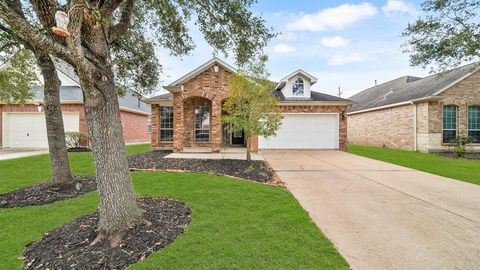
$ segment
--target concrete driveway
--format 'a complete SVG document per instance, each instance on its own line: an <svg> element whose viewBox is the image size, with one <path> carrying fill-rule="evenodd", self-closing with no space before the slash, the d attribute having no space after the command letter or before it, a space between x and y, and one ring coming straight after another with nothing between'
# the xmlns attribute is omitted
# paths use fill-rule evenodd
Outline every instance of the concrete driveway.
<svg viewBox="0 0 480 270"><path fill-rule="evenodd" d="M466 183L338 151L264 151L264 156L300 203L307 210L314 221L326 236L331 240L353 269L480 269L480 186Z"/></svg>
<svg viewBox="0 0 480 270"><path fill-rule="evenodd" d="M0 151L0 160L3 160L12 159L24 157L37 155L44 154L48 153L48 149L40 148L1 148Z"/></svg>

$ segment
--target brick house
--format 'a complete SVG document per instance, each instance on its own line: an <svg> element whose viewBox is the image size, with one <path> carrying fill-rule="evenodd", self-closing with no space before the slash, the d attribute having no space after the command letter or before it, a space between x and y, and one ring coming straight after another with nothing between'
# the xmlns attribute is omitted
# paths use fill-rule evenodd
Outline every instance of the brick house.
<svg viewBox="0 0 480 270"><path fill-rule="evenodd" d="M0 103L0 147L48 147L45 119L43 111L43 86L32 86L31 90L34 95L34 99L24 104L4 104ZM73 71L60 62L57 66L58 75L61 82L60 95L65 131L88 132L83 103L83 97L78 78ZM123 96L119 98L120 112L123 129L124 138L127 143L140 142L145 142L149 141L150 135L146 128L149 124L150 110L149 106L141 102L142 97L138 94L133 92L128 92Z"/></svg>
<svg viewBox="0 0 480 270"><path fill-rule="evenodd" d="M228 96L229 89L228 85L230 76L238 71L220 59L214 58L185 75L164 88L168 93L146 99L145 102L151 105L152 124L151 143L153 148L162 149L172 149L176 151L186 151L193 148L201 148L208 151L219 152L222 141L232 147L242 147L246 146L243 132L228 133L222 123L222 104ZM251 147L254 152L260 149L347 149L347 131L346 108L351 105L350 101L310 90L311 86L317 82L316 78L301 70L297 70L281 80L272 92L278 99L284 115L282 125L276 136L268 139L261 137L251 138Z"/></svg>
<svg viewBox="0 0 480 270"><path fill-rule="evenodd" d="M452 149L451 140L460 135L465 135L473 138L477 141L470 145L470 150L480 151L480 72L476 64L469 64L444 73L422 78L407 76L399 78L365 90L349 98L357 103L348 110L348 139L350 143L377 146L383 146L408 150L427 152L443 151Z"/></svg>

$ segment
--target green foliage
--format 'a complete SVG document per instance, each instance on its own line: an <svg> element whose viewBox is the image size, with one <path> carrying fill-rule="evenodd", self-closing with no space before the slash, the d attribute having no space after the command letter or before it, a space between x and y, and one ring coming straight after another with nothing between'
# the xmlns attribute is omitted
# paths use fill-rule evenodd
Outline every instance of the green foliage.
<svg viewBox="0 0 480 270"><path fill-rule="evenodd" d="M128 269L348 269L348 265L329 240L325 238L291 194L286 189L219 176L205 174L144 172L132 174L134 188L139 196L148 196L174 198L186 203L192 210L192 223L187 226L185 233L166 248L149 256L143 261L129 267ZM98 204L98 196L96 191L76 198L57 202L49 205L0 210L0 269L22 269L22 262L19 258L27 244L42 238L44 234L79 216L95 211ZM32 157L0 161L0 194L20 187L46 181L50 173L48 154ZM70 153L69 157L75 174L95 174L91 153ZM138 149L139 145L129 146L127 150Z"/></svg>
<svg viewBox="0 0 480 270"><path fill-rule="evenodd" d="M254 136L258 135L266 137L274 136L281 124L282 117L280 108L276 106L277 100L272 94L274 85L265 78L269 75L265 71L265 57L254 66L255 67L250 69L248 75L244 72L240 72L232 76L229 82L229 96L223 106L223 110L226 114L221 118L228 128L230 132L243 131L247 141Z"/></svg>
<svg viewBox="0 0 480 270"><path fill-rule="evenodd" d="M87 138L87 134L82 132L66 132L65 134L66 144L67 148L77 148L81 146L86 142Z"/></svg>
<svg viewBox="0 0 480 270"><path fill-rule="evenodd" d="M6 50L2 55L2 61L0 69L0 102L11 103L24 103L33 97L33 95L30 91L30 86L32 82L38 81L37 74L35 68L35 60L31 52L20 47L16 47L10 50ZM6 57L7 54L10 57Z"/></svg>
<svg viewBox="0 0 480 270"><path fill-rule="evenodd" d="M430 65L437 66L431 71L444 71L451 67L460 65L465 62L478 59L480 51L480 35L479 31L480 27L479 15L480 9L480 1L472 0L427 0L421 5L425 15L409 25L403 33L403 35L407 40L404 46L405 52L410 53L410 61L412 65L426 67Z"/></svg>
<svg viewBox="0 0 480 270"><path fill-rule="evenodd" d="M435 154L424 153L387 148L358 145L348 145L348 152L366 157L391 163L426 172L475 184L480 184L480 178L478 173L480 170L480 162L476 160L455 159L443 157Z"/></svg>
<svg viewBox="0 0 480 270"><path fill-rule="evenodd" d="M473 143L474 141L475 140L471 137L463 135L459 135L461 136L458 136L454 139L449 142L455 144L454 151L455 155L459 158L464 158L466 154L467 150L467 145Z"/></svg>

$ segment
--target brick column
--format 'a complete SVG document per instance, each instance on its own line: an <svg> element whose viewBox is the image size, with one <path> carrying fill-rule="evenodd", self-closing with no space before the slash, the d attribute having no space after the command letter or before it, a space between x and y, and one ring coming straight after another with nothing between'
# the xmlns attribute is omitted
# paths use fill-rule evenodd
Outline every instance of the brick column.
<svg viewBox="0 0 480 270"><path fill-rule="evenodd" d="M220 152L220 147L222 136L222 127L221 118L222 110L221 101L217 99L213 99L215 100L212 100L211 125L211 138L212 152Z"/></svg>
<svg viewBox="0 0 480 270"><path fill-rule="evenodd" d="M174 123L173 136L173 149L175 152L179 152L183 150L184 138L184 110L183 101L180 97L178 93L174 95L173 104Z"/></svg>
<svg viewBox="0 0 480 270"><path fill-rule="evenodd" d="M159 144L159 110L160 108L158 104L152 104L151 107L151 146L153 147L157 147Z"/></svg>

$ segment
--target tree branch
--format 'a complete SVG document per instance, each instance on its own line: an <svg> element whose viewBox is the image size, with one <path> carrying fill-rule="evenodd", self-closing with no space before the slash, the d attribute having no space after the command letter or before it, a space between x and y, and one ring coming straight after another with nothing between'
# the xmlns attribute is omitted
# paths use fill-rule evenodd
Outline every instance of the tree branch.
<svg viewBox="0 0 480 270"><path fill-rule="evenodd" d="M115 42L119 38L126 33L130 26L131 18L132 17L134 0L126 0L125 4L123 8L120 20L116 25L112 26L109 30L109 39L111 43Z"/></svg>
<svg viewBox="0 0 480 270"><path fill-rule="evenodd" d="M53 55L71 64L73 63L71 56L68 51L66 47L56 42L50 37L49 37L33 26L19 15L10 7L4 1L0 1L0 18L3 19L18 36L29 43L33 46L41 49L45 52Z"/></svg>
<svg viewBox="0 0 480 270"><path fill-rule="evenodd" d="M110 18L113 13L124 1L125 0L106 0L103 6L98 8L101 8L102 13L106 18Z"/></svg>

